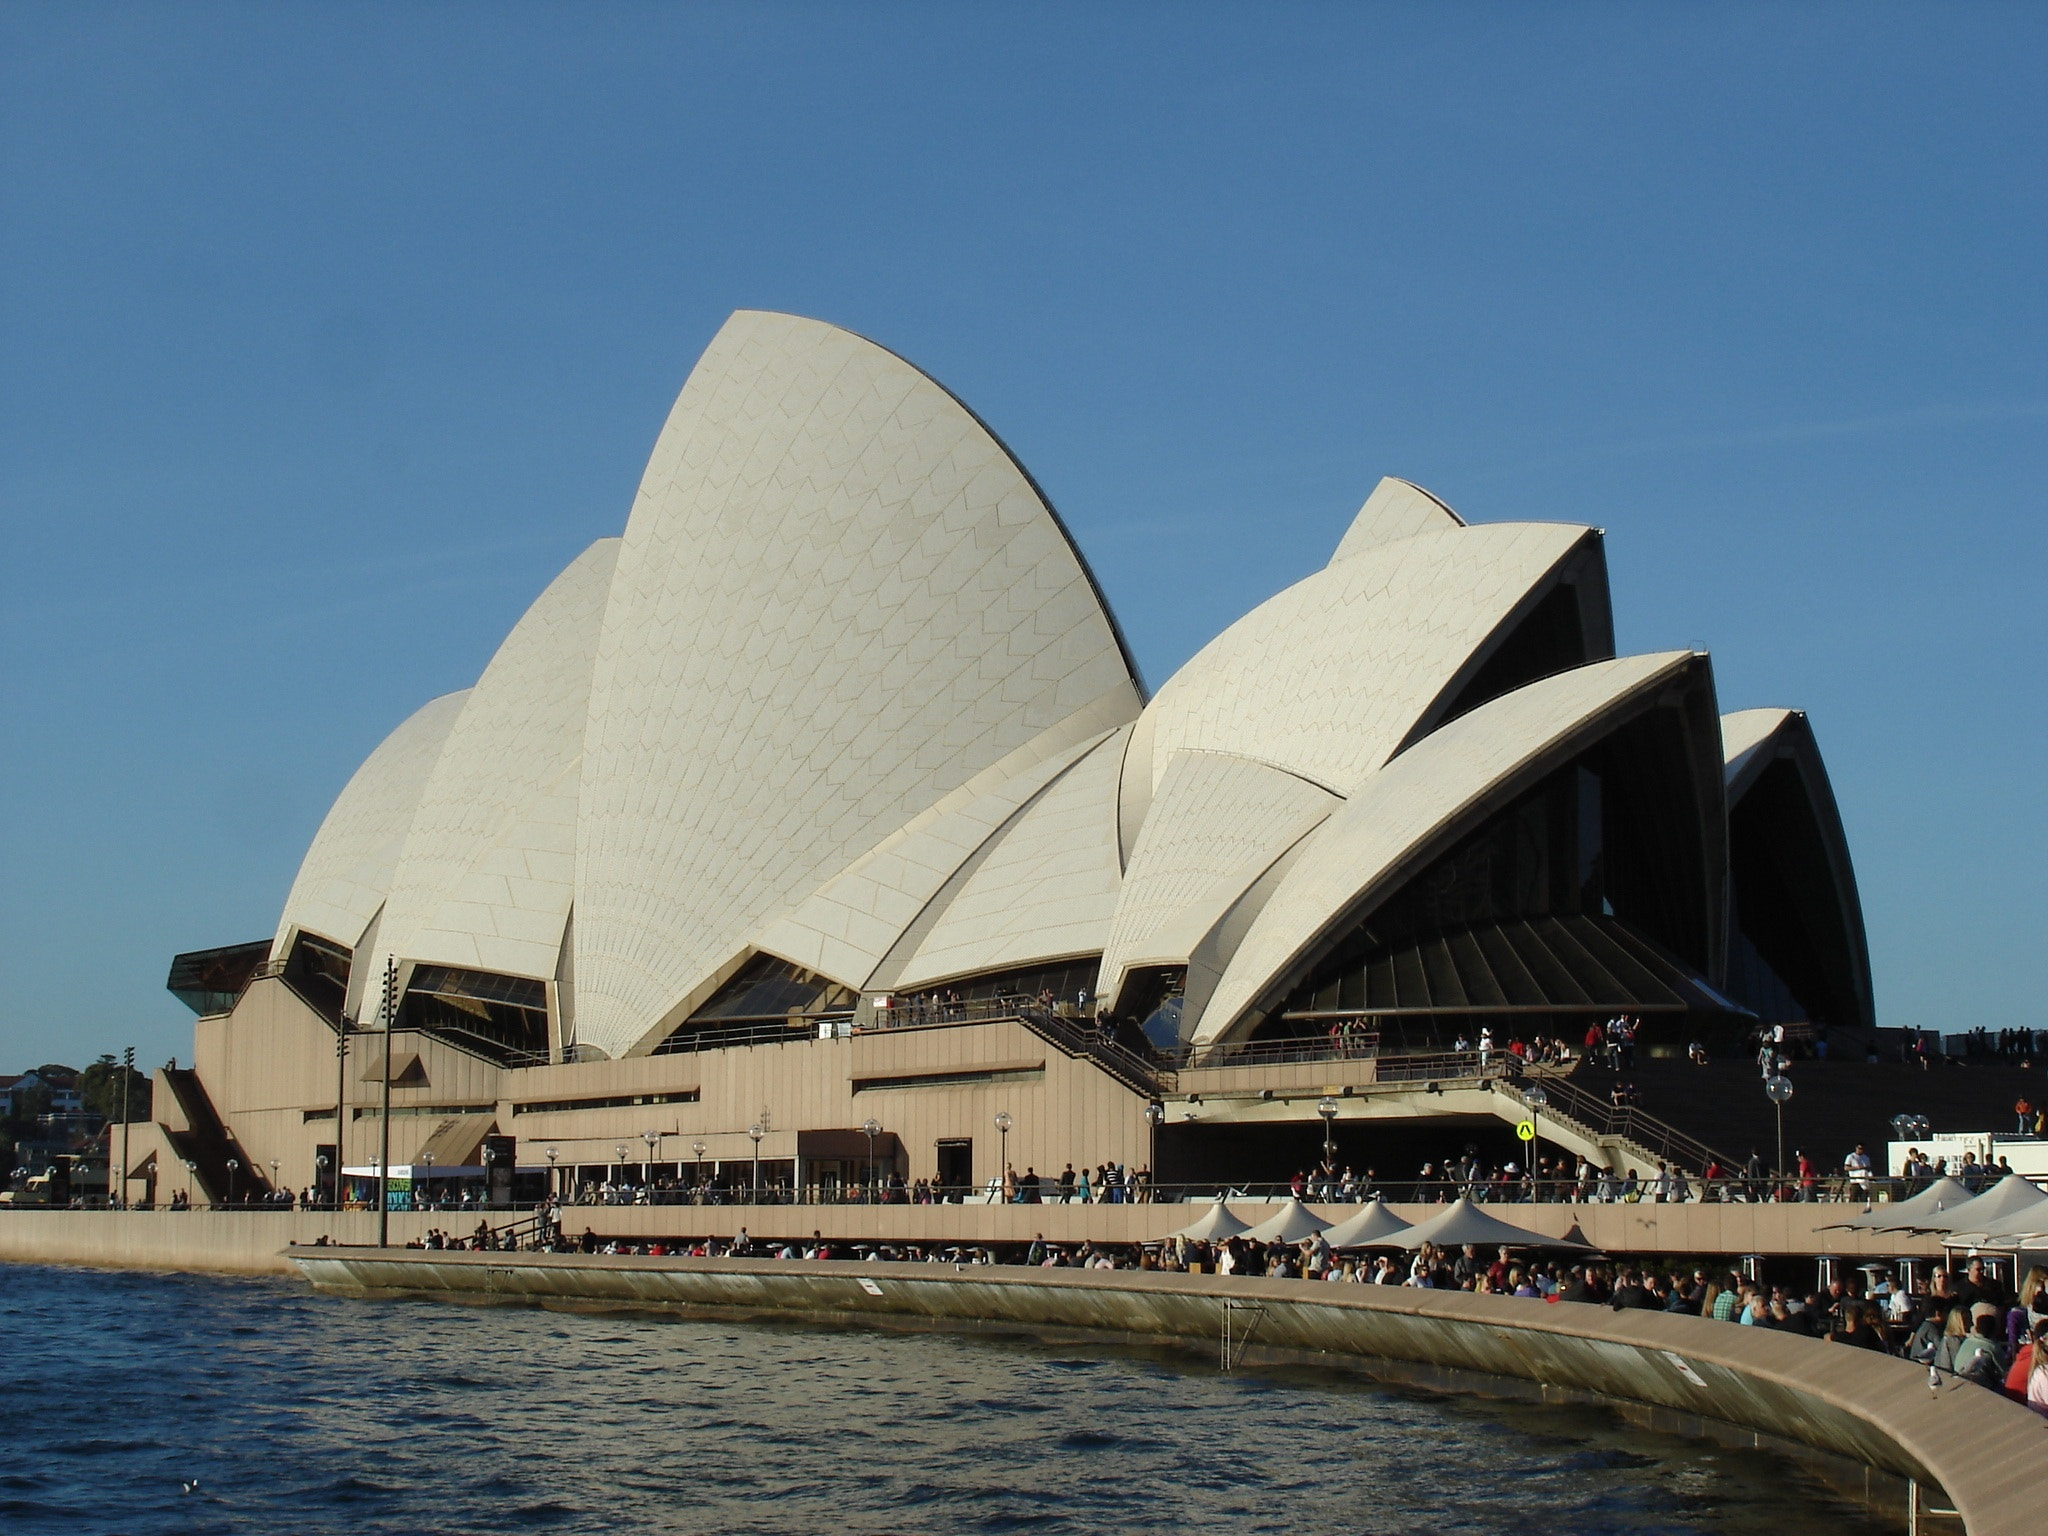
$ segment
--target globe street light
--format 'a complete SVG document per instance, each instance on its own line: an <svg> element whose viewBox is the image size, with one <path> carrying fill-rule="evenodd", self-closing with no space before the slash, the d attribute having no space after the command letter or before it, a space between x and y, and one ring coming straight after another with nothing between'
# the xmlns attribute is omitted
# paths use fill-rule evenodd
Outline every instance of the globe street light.
<svg viewBox="0 0 2048 1536"><path fill-rule="evenodd" d="M235 1203L235 1176L241 1165L238 1159L230 1158L226 1163L228 1178L227 1204L231 1209Z"/></svg>
<svg viewBox="0 0 2048 1536"><path fill-rule="evenodd" d="M431 1150L424 1150L420 1155L424 1173L420 1190L414 1201L415 1209L432 1209L432 1199L431 1177L435 1156Z"/></svg>
<svg viewBox="0 0 2048 1536"><path fill-rule="evenodd" d="M648 1159L643 1165L643 1185L648 1191L648 1201L652 1203L651 1161L660 1140L660 1133L652 1128L641 1132L641 1138L648 1148Z"/></svg>
<svg viewBox="0 0 2048 1536"><path fill-rule="evenodd" d="M1764 1086L1767 1095L1775 1105L1777 1130L1777 1178L1781 1190L1784 1182L1785 1172L1783 1122L1783 1109L1786 1102L1793 1096L1794 1088L1792 1082L1779 1071L1765 1079Z"/></svg>
<svg viewBox="0 0 2048 1536"><path fill-rule="evenodd" d="M867 1139L866 1193L872 1204L874 1200L874 1141L883 1128L877 1120L871 1116L863 1122L861 1128Z"/></svg>
<svg viewBox="0 0 2048 1536"><path fill-rule="evenodd" d="M1535 1170L1540 1160L1538 1154L1540 1147L1540 1111L1548 1105L1548 1093L1539 1085L1532 1084L1523 1090L1522 1096L1530 1112L1531 1136L1529 1150L1531 1178L1536 1200L1540 1201L1543 1196L1541 1182L1536 1176Z"/></svg>
<svg viewBox="0 0 2048 1536"><path fill-rule="evenodd" d="M614 1188L623 1188L623 1169L627 1154L627 1150L623 1142L615 1144L615 1154L617 1165L614 1180Z"/></svg>
<svg viewBox="0 0 2048 1536"><path fill-rule="evenodd" d="M693 1198L701 1199L703 1186L702 1171L702 1161L707 1148L706 1144L702 1139L693 1141L692 1146L695 1159Z"/></svg>
<svg viewBox="0 0 2048 1536"><path fill-rule="evenodd" d="M1327 1170L1334 1173L1334 1121L1341 1107L1335 1098L1326 1096L1318 1102L1317 1111L1325 1123L1324 1150L1324 1163Z"/></svg>
<svg viewBox="0 0 2048 1536"><path fill-rule="evenodd" d="M748 1128L748 1134L753 1142L752 1203L758 1206L760 1202L760 1144L765 1134L765 1128L757 1122Z"/></svg>
<svg viewBox="0 0 2048 1536"><path fill-rule="evenodd" d="M557 1174L558 1148L550 1146L544 1150L549 1169L548 1182L549 1194L551 1199L559 1200L560 1196Z"/></svg>
<svg viewBox="0 0 2048 1536"><path fill-rule="evenodd" d="M189 1159L183 1159L183 1166L188 1170L188 1181L196 1178L198 1166L195 1160ZM189 1209L189 1188L187 1192L188 1207Z"/></svg>
<svg viewBox="0 0 2048 1536"><path fill-rule="evenodd" d="M1009 1113L1005 1111L996 1113L993 1122L1000 1135L999 1173L998 1190L1007 1191L1009 1180L1009 1164L1007 1156L1007 1137L1014 1123Z"/></svg>
<svg viewBox="0 0 2048 1536"><path fill-rule="evenodd" d="M316 1194L319 1185L326 1184L328 1171L333 1165L327 1153L322 1152L317 1154L315 1159L316 1175ZM335 1208L339 1209L338 1192L338 1180L335 1180Z"/></svg>
<svg viewBox="0 0 2048 1536"><path fill-rule="evenodd" d="M269 1164L272 1175L272 1191L274 1196L278 1186L278 1177L280 1165L279 1160L273 1158Z"/></svg>
<svg viewBox="0 0 2048 1536"><path fill-rule="evenodd" d="M1157 1142L1158 1131L1166 1116L1165 1106L1156 1099L1147 1103L1144 1113L1148 1128L1148 1175L1146 1195L1149 1200L1156 1184L1158 1171Z"/></svg>

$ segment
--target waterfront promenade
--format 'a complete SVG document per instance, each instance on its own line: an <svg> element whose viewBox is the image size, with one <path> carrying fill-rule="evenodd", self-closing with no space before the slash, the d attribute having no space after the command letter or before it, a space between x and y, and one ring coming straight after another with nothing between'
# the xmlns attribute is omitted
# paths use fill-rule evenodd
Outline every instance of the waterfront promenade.
<svg viewBox="0 0 2048 1536"><path fill-rule="evenodd" d="M1054 1205L601 1205L564 1207L559 1220L572 1236L588 1230L604 1241L731 1237L743 1227L756 1239L805 1239L815 1232L837 1243L915 1243L935 1246L1025 1244L1042 1235L1050 1243L1124 1244L1158 1240L1196 1220L1207 1203ZM376 1213L268 1209L105 1212L26 1209L0 1212L0 1261L220 1273L286 1273L285 1249L326 1239L353 1247L376 1244ZM1695 1203L1629 1204L1526 1203L1487 1208L1520 1226L1559 1238L1574 1229L1596 1248L1611 1254L1738 1258L1834 1257L1852 1261L1939 1258L1940 1240L1932 1235L1828 1229L1862 1209L1853 1203ZM520 1218L517 1212L392 1212L388 1232L394 1245L421 1239L431 1227L467 1237L481 1218L501 1227ZM1391 1204L1388 1209L1411 1223L1442 1212L1442 1205ZM1254 1223L1278 1206L1246 1202L1232 1208ZM1313 1205L1309 1208L1334 1222L1358 1207Z"/></svg>
<svg viewBox="0 0 2048 1536"><path fill-rule="evenodd" d="M588 1256L555 1254L316 1250L292 1258L317 1288L349 1293L392 1293L517 1303L654 1309L725 1318L769 1318L901 1328L942 1328L1193 1346L1228 1368L1242 1362L1328 1364L1417 1385L1614 1405L1652 1427L1811 1453L1858 1472L1865 1500L1896 1515L1929 1508L1958 1510L1969 1536L2034 1536L2041 1528L2041 1460L2048 1451L2048 1422L1997 1394L1952 1378L1931 1390L1924 1369L1880 1354L1685 1316L1450 1292L1134 1271L1047 1271L995 1266Z"/></svg>

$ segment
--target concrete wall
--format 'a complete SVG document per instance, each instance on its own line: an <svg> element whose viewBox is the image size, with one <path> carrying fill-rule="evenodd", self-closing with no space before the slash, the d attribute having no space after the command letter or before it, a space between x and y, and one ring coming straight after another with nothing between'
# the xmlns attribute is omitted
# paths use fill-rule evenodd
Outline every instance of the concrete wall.
<svg viewBox="0 0 2048 1536"><path fill-rule="evenodd" d="M545 1255L355 1254L298 1254L299 1266L323 1289L690 1310L728 1316L780 1316L888 1326L983 1326L1220 1344L1226 1316L1234 1332L1289 1358L1399 1362L1539 1385L1542 1396L1602 1398L1740 1428L1943 1489L1964 1515L1969 1536L2036 1536L2042 1528L2039 1468L2048 1449L2048 1421L1973 1384L1953 1381L1931 1393L1921 1367L1869 1352L1688 1317L1443 1292L1136 1272L1049 1271L977 1266L608 1258Z"/></svg>
<svg viewBox="0 0 2048 1536"><path fill-rule="evenodd" d="M958 1244L1025 1243L1039 1234L1056 1243L1126 1243L1160 1238L1198 1218L1205 1207L1186 1205L969 1205L954 1206L570 1206L561 1217L567 1231L637 1239L731 1236L743 1225L756 1238L804 1238L816 1231L833 1240ZM288 1273L280 1251L325 1235L340 1243L368 1246L376 1241L376 1214L270 1211L109 1212L24 1210L0 1212L0 1261L203 1272ZM1595 1245L1614 1253L1694 1255L1830 1255L1848 1258L1938 1258L1936 1239L1816 1230L1855 1210L1856 1206L1791 1204L1775 1206L1506 1206L1492 1208L1506 1219L1547 1235L1561 1236L1576 1223ZM480 1217L452 1212L393 1213L390 1238L400 1245L434 1227L466 1236ZM1442 1207L1394 1206L1408 1220L1422 1220ZM1254 1222L1274 1208L1241 1203L1237 1213ZM513 1213L491 1213L498 1226L517 1219ZM1320 1207L1334 1220L1352 1208Z"/></svg>

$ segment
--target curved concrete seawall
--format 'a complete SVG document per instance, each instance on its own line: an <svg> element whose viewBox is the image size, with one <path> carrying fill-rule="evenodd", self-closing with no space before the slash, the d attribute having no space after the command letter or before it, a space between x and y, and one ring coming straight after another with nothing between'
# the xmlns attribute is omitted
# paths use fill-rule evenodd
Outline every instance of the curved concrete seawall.
<svg viewBox="0 0 2048 1536"><path fill-rule="evenodd" d="M1409 1289L1130 1271L1041 1270L985 1266L303 1249L287 1255L317 1288L524 1303L596 1305L905 1327L970 1327L1082 1333L1128 1340L1220 1343L1224 1326L1272 1357L1415 1368L1389 1372L1410 1379L1490 1378L1532 1385L1544 1397L1597 1399L1656 1410L1680 1428L1685 1420L1734 1427L1947 1491L1971 1536L2037 1536L2048 1527L2048 1421L1974 1384L1949 1381L1931 1392L1924 1369L1870 1352L1685 1316Z"/></svg>

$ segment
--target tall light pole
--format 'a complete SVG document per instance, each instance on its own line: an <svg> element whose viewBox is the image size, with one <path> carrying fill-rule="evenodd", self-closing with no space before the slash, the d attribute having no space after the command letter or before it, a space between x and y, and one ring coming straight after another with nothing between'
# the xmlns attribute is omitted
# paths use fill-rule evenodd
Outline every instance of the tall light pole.
<svg viewBox="0 0 2048 1536"><path fill-rule="evenodd" d="M344 1013L338 1019L336 1052L337 1056L336 1134L332 1192L333 1210L342 1210L342 1183L345 1165L345 1131L347 1107L346 1071L350 1036L355 1029L355 1021Z"/></svg>
<svg viewBox="0 0 2048 1536"><path fill-rule="evenodd" d="M545 1152L549 1168L548 1185L550 1198L559 1203L560 1197L557 1175L558 1148L549 1145Z"/></svg>
<svg viewBox="0 0 2048 1536"><path fill-rule="evenodd" d="M122 1210L128 1208L127 1186L130 1167L129 1123L132 1117L132 1102L131 1097L135 1051L133 1046L124 1048L121 1088L122 1118L122 1145L120 1190Z"/></svg>
<svg viewBox="0 0 2048 1536"><path fill-rule="evenodd" d="M653 1204L651 1169L651 1162L660 1139L660 1133L652 1129L641 1132L641 1138L648 1148L648 1158L643 1164L643 1188L647 1190L649 1204Z"/></svg>
<svg viewBox="0 0 2048 1536"><path fill-rule="evenodd" d="M423 1150L420 1155L424 1173L420 1191L416 1195L414 1203L415 1209L429 1209L432 1205L431 1177L435 1156L431 1150Z"/></svg>
<svg viewBox="0 0 2048 1536"><path fill-rule="evenodd" d="M765 1134L765 1127L757 1121L747 1129L753 1143L752 1204L758 1206L760 1202L760 1144Z"/></svg>
<svg viewBox="0 0 2048 1536"><path fill-rule="evenodd" d="M1540 1112L1548 1103L1547 1093L1541 1086L1532 1084L1524 1090L1522 1096L1531 1116L1531 1134L1529 1154L1532 1185L1537 1201L1541 1201L1543 1192L1535 1171L1539 1160L1540 1140Z"/></svg>
<svg viewBox="0 0 2048 1536"><path fill-rule="evenodd" d="M395 957L387 957L382 996L383 1033L383 1059L380 1126L378 1248L389 1247L391 1091L392 1041L397 1005L397 969Z"/></svg>
<svg viewBox="0 0 2048 1536"><path fill-rule="evenodd" d="M1157 1137L1159 1128L1165 1118L1165 1109L1163 1104L1155 1099L1147 1103L1144 1113L1148 1128L1148 1156L1146 1198L1150 1199L1158 1181Z"/></svg>
<svg viewBox="0 0 2048 1536"><path fill-rule="evenodd" d="M327 1154L321 1153L315 1157L316 1185L316 1194L318 1183L324 1182L330 1168L336 1166ZM336 1199L334 1208L339 1209L338 1191L339 1181L337 1172L335 1182Z"/></svg>
<svg viewBox="0 0 2048 1536"><path fill-rule="evenodd" d="M998 1191L1006 1197L1009 1183L1009 1164L1007 1156L1007 1138L1014 1122L1008 1111L996 1113L993 1123L1000 1135Z"/></svg>
<svg viewBox="0 0 2048 1536"><path fill-rule="evenodd" d="M693 1177L693 1189L692 1194L693 1202L701 1200L703 1186L702 1171L702 1163L707 1147L703 1139L694 1140L692 1144L695 1161Z"/></svg>
<svg viewBox="0 0 2048 1536"><path fill-rule="evenodd" d="M872 1201L874 1190L874 1141L883 1129L879 1122L871 1116L863 1124L861 1128L867 1139L866 1197Z"/></svg>
<svg viewBox="0 0 2048 1536"><path fill-rule="evenodd" d="M1783 1187L1785 1175L1783 1120L1784 1105L1793 1095L1794 1088L1791 1080L1778 1071L1764 1081L1765 1092L1775 1105L1777 1133L1777 1180L1779 1188Z"/></svg>
<svg viewBox="0 0 2048 1536"><path fill-rule="evenodd" d="M241 1166L239 1159L229 1158L226 1163L228 1177L227 1198L227 1205L231 1210L235 1204L235 1176Z"/></svg>
<svg viewBox="0 0 2048 1536"><path fill-rule="evenodd" d="M1317 1109L1325 1124L1323 1161L1327 1170L1334 1172L1334 1121L1341 1107L1335 1098L1326 1096L1318 1102Z"/></svg>
<svg viewBox="0 0 2048 1536"><path fill-rule="evenodd" d="M189 1159L184 1159L183 1164L188 1173L188 1184L196 1178L198 1166L195 1160ZM189 1209L190 1202L188 1187L187 1196Z"/></svg>
<svg viewBox="0 0 2048 1536"><path fill-rule="evenodd" d="M271 1196L274 1201L278 1191L278 1185L280 1164L279 1160L272 1158L268 1164L272 1173L271 1188Z"/></svg>
<svg viewBox="0 0 2048 1536"><path fill-rule="evenodd" d="M626 1145L622 1142L615 1144L615 1156L617 1167L613 1182L615 1189L623 1188L623 1169L627 1155Z"/></svg>

